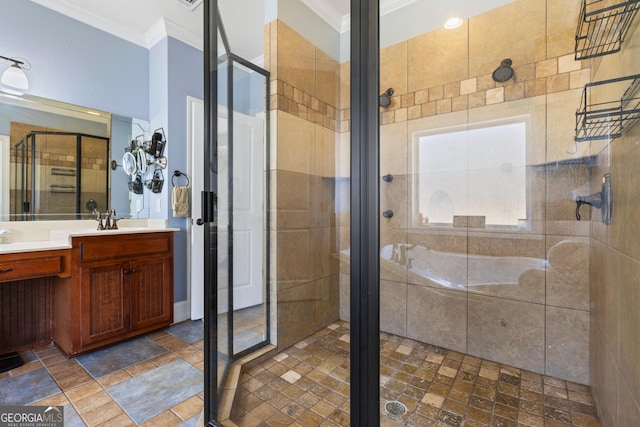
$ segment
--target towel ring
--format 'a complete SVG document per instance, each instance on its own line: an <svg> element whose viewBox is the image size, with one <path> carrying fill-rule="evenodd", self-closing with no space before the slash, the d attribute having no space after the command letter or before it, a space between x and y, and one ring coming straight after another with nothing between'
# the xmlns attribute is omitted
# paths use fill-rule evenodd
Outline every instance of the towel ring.
<svg viewBox="0 0 640 427"><path fill-rule="evenodd" d="M187 182L187 188L190 184L190 179L188 175L178 170L175 170L172 177L172 186L175 186L175 178L177 178L181 176L183 176L186 178Z"/></svg>

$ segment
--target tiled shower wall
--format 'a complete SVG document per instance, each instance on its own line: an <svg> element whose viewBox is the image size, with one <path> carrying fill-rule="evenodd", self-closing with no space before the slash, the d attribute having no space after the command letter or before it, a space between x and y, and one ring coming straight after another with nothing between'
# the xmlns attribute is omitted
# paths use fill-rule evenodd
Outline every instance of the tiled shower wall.
<svg viewBox="0 0 640 427"><path fill-rule="evenodd" d="M393 183L381 183L381 209L393 208L395 215L390 221L382 220L381 244L422 242L434 249L480 255L518 255L546 259L551 265L544 274L524 276L518 287L496 286L455 291L432 283L393 263L382 261L382 330L585 384L591 380L606 400L637 403L638 353L637 337L626 356L618 337L639 321L629 311L639 303L634 290L629 300L597 282L598 278L624 271L624 277L634 277L638 257L628 251L638 221L598 232L598 222L589 223L590 211L583 208L583 222L576 221L572 191L590 195L601 174L589 144L573 144L575 114L584 85L600 63L573 61L573 47L579 1L520 0L470 19L455 31L436 30L381 50L381 91L393 86L392 105L381 112L381 174L394 173ZM349 216L343 209L348 182L349 106L349 63L339 64L279 20L267 25L265 64L272 74L272 176L273 180L272 269L275 335L281 349L297 341L338 316L348 321L348 257L337 267L338 251L348 248ZM473 228L437 229L414 225L411 219L411 136L417 131L475 124L514 116L528 116L528 213L526 229L504 232ZM513 60L516 76L504 84L492 82L490 73L507 57ZM617 154L611 149L611 169L619 162L621 175L630 176L624 165L639 157L633 151ZM592 287L599 291L590 325L589 262ZM618 314L618 305L627 307L629 323ZM589 335L591 331L592 371L589 377ZM617 414L618 403L610 404L610 412ZM625 213L617 200L614 212ZM623 385L634 392L622 395ZM619 243L610 244L614 233ZM614 189L622 178L614 178Z"/></svg>
<svg viewBox="0 0 640 427"><path fill-rule="evenodd" d="M271 293L273 336L277 338L278 347L283 349L337 320L339 307L338 266L335 254L336 243L335 170L336 164L335 147L339 97L339 64L280 20L267 24L265 31L265 67L271 71L271 170L272 186L271 195L272 219L271 232Z"/></svg>
<svg viewBox="0 0 640 427"><path fill-rule="evenodd" d="M640 182L637 171L640 164L640 127L637 123L621 137L610 141L591 143L591 151L598 156L598 168L592 175L592 193L600 190L602 174L611 173L613 196L613 210L611 224L607 226L600 221L600 215L593 215L591 225L590 278L592 307L590 335L591 361L591 387L601 413L602 426L640 426L640 224L638 190ZM621 51L593 61L593 82L632 75L640 73L640 20L637 16L634 24ZM620 99L620 88L608 88L603 95L609 100Z"/></svg>
<svg viewBox="0 0 640 427"><path fill-rule="evenodd" d="M575 62L572 53L579 3L572 0L519 0L468 20L458 29L451 31L439 29L382 49L381 54L381 93L389 87L394 88L391 107L381 110L381 174L393 174L392 183L381 182L381 211L393 209L392 219L381 218L381 246L397 243L421 244L435 250L475 255L531 257L548 260L550 265L546 272L529 272L521 278L518 285L493 285L452 289L423 278L409 268L385 260L381 260L381 330L530 370L586 384L589 380L589 286L589 222L576 222L572 190L588 189L593 163L587 147L573 145L574 119L582 88L589 78L589 62ZM415 132L437 129L461 128L517 116L528 119L527 168L527 228L523 230L506 230L420 226L412 220L413 140ZM495 83L490 75L504 58L512 58L516 77L505 83ZM348 257L341 266L341 319L348 319ZM348 133L340 133L341 146L348 143ZM348 64L344 64L343 75L348 75Z"/></svg>

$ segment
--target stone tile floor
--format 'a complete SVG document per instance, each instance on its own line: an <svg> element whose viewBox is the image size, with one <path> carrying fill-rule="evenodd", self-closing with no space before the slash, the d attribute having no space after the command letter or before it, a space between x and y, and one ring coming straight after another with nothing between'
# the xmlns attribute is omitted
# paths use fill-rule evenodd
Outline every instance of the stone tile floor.
<svg viewBox="0 0 640 427"><path fill-rule="evenodd" d="M557 427L566 426L595 427L600 425L589 387L492 362L427 344L383 333L381 339L381 426L506 426ZM337 322L245 372L241 377L230 420L241 426L349 426L349 323ZM399 402L406 407L405 415L392 415L386 411L388 402Z"/></svg>
<svg viewBox="0 0 640 427"><path fill-rule="evenodd" d="M22 353L27 361L24 366L0 375L0 405L65 405L65 426L196 426L203 404L202 380L203 360L202 322L184 322L161 331L73 359L66 359L54 345ZM589 387L495 363L423 343L383 333L381 339L381 426L563 426L594 427L599 426ZM349 426L349 323L337 322L242 374L231 419L240 426ZM408 409L404 415L392 415L386 411L386 403L398 401Z"/></svg>
<svg viewBox="0 0 640 427"><path fill-rule="evenodd" d="M0 405L41 405L64 406L65 427L82 426L158 426L162 425L181 426L196 426L203 407L203 323L187 321L160 331L68 360L53 344L21 353L25 362L22 367L0 374Z"/></svg>

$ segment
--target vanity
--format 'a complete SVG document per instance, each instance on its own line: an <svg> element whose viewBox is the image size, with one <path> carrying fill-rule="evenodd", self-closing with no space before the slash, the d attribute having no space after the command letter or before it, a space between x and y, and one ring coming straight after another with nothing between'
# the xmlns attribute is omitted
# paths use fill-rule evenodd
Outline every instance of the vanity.
<svg viewBox="0 0 640 427"><path fill-rule="evenodd" d="M69 357L168 326L173 321L173 233L176 229L151 225L121 227L117 230L93 230L88 228L50 229L49 240L30 241L0 245L0 354L31 348L53 342ZM92 221L78 221L94 225Z"/></svg>

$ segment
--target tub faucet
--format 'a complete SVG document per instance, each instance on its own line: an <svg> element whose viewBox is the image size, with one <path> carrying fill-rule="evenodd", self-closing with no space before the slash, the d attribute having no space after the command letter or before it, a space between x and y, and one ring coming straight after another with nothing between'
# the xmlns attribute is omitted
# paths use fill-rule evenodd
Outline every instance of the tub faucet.
<svg viewBox="0 0 640 427"><path fill-rule="evenodd" d="M411 249L415 248L416 245L404 244L399 244L399 249L400 253L398 261L399 265L403 266L408 265L410 269L412 266L411 264L412 258L408 259L411 261L408 261L407 256L407 250L411 250Z"/></svg>
<svg viewBox="0 0 640 427"><path fill-rule="evenodd" d="M398 260L398 244L396 243L394 243L392 249L390 261L393 262L397 262Z"/></svg>
<svg viewBox="0 0 640 427"><path fill-rule="evenodd" d="M400 252L400 256L398 261L399 265L403 266L407 264L407 258L406 256L407 246L403 244L399 245Z"/></svg>

